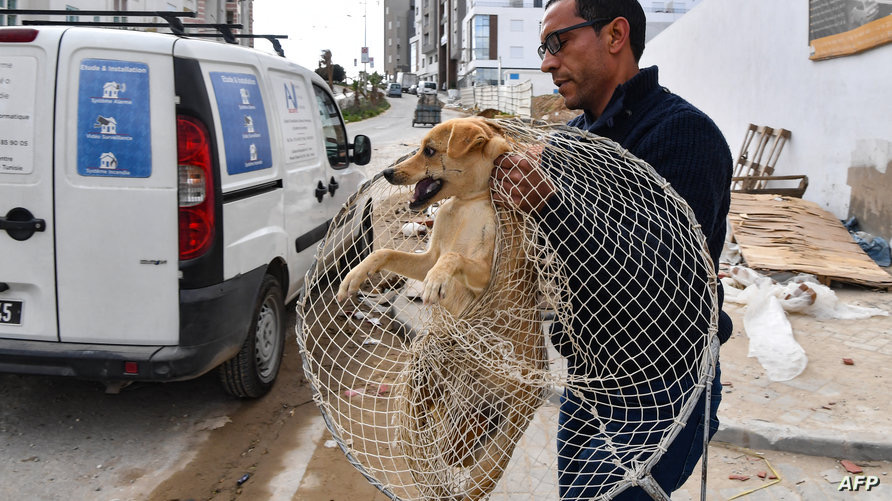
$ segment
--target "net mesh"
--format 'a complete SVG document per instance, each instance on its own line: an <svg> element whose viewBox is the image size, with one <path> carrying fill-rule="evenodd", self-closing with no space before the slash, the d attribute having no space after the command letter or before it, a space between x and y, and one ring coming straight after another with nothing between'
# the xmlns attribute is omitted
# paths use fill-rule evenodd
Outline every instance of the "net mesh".
<svg viewBox="0 0 892 501"><path fill-rule="evenodd" d="M702 391L711 362L709 343L717 328L716 277L703 236L689 207L652 168L611 141L568 128L505 120L491 122L508 141L515 159L524 158L539 166L556 193L537 216L509 207L493 206L498 223L490 282L482 294L455 304L422 304L423 283L385 271L370 276L358 293L341 303L335 299L341 279L374 249L394 249L423 254L429 243L435 206L420 214L407 208L413 187L391 185L380 174L364 185L335 218L318 250L315 267L307 274L305 293L298 305L298 338L306 376L331 433L349 459L375 486L394 499L495 499L522 496L532 499L607 499L643 479L683 425Z"/></svg>

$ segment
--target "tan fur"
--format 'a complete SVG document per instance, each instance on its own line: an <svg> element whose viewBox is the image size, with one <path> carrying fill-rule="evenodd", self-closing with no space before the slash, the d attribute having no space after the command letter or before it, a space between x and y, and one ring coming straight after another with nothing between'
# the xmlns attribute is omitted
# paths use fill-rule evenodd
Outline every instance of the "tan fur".
<svg viewBox="0 0 892 501"><path fill-rule="evenodd" d="M386 270L425 282L422 298L427 303L439 303L452 315L472 322L477 318L493 319L494 312L502 312L503 317L492 326L494 338L509 342L513 349L512 358L535 371L523 370L523 378L532 378L546 366L545 345L536 308L535 275L532 263L524 258L522 225L518 215L507 210L496 214L491 201L489 180L494 160L510 149L497 127L480 118L455 119L438 125L427 134L417 154L397 165L384 176L393 184L410 185L429 177L443 180L443 189L417 209L451 196L438 210L428 250L421 255L386 249L378 249L347 274L339 289L338 300L346 300L372 274ZM508 374L467 352L453 340L432 331L422 334L412 342L424 356L412 357L403 376L399 435L412 473L426 498L475 500L487 497L503 474L515 446L544 398L541 388L518 381L515 374ZM466 469L466 484L456 496L456 486L440 485L443 473L456 468ZM495 291L468 308L491 285ZM498 259L494 261L497 236L502 243ZM449 406L461 401L470 408L458 409ZM437 368L453 367L445 373ZM496 361L501 355L488 355ZM492 266L499 266L494 276Z"/></svg>
<svg viewBox="0 0 892 501"><path fill-rule="evenodd" d="M364 281L377 272L388 271L425 282L422 297L425 304L439 303L453 315L459 316L467 305L481 293L489 283L498 223L491 203L489 181L495 158L509 150L508 142L498 134L494 127L481 119L469 118L451 120L435 126L425 137L419 150L415 155L395 166L385 177L394 185L413 185L428 177L443 181L443 187L436 196L417 209L421 210L434 203L451 196L438 210L427 251L423 253L410 253L389 249L378 249L348 273L340 285L337 297L340 302L356 292Z"/></svg>

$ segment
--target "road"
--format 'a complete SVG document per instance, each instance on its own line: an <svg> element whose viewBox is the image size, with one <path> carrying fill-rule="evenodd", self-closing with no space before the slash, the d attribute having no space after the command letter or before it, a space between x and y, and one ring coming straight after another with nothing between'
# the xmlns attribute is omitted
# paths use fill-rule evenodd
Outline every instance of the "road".
<svg viewBox="0 0 892 501"><path fill-rule="evenodd" d="M163 384L133 384L117 395L105 394L102 386L91 382L36 376L0 375L0 499L59 500L232 499L241 494L247 499L293 499L301 481L323 435L324 425L303 380L295 342L288 343L283 367L273 391L260 401L238 401L222 393L214 372L194 381ZM392 108L379 117L348 125L350 136L361 133L371 137L374 157L367 170L372 174L413 149L430 126L412 128L411 119L417 98L407 94L400 98L390 98ZM444 110L443 119L460 115L454 111ZM289 319L289 333L294 331L294 312ZM334 450L321 448L321 454L335 454ZM372 499L373 492L355 499ZM327 467L322 475L336 473ZM313 498L302 494L297 499ZM247 473L248 480L238 484Z"/></svg>
<svg viewBox="0 0 892 501"><path fill-rule="evenodd" d="M417 96L409 94L403 94L401 98L387 98L392 106L385 113L376 118L353 123L347 125L348 135L351 139L357 134L364 134L372 138L373 154L372 161L368 167L368 172L374 173L386 167L394 160L416 148L425 134L432 128L428 125L412 126L413 115L418 100ZM441 121L465 115L451 108L444 108L441 113Z"/></svg>

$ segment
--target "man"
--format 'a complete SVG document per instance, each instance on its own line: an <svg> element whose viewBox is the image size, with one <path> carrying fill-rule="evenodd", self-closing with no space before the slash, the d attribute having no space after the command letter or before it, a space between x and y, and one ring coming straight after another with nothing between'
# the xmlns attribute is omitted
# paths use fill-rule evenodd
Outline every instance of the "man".
<svg viewBox="0 0 892 501"><path fill-rule="evenodd" d="M637 0L548 0L541 30L541 71L550 73L568 108L585 111L567 124L613 140L655 168L690 205L707 240L709 252L716 270L725 235L732 161L729 148L720 131L705 114L659 85L657 67L639 69L638 62L644 49L645 15ZM592 237L569 234L561 222L573 218L573 210L584 210L556 202L555 185L545 179L564 176L571 165L550 165L546 149L539 167L511 154L498 159L493 174L494 198L500 203L535 212L559 256L574 271L570 291L589 291L592 297L575 299L572 306L576 313L574 325L552 329L552 342L568 361L570 375L594 373L596 366L579 355L580 342L568 343L566 331L592 333L584 350L608 350L607 363L623 366L621 372L646 381L603 382L583 399L567 391L562 399L558 439L560 495L564 499L588 499L605 494L624 474L614 463L635 460L631 452L623 456L621 449L624 444L630 452L662 431L644 427L650 416L632 413L631 407L644 408L638 388L645 385L657 399L667 401L692 387L679 388L685 383L660 379L665 386L653 391L653 381L645 374L635 375L634 366L642 360L628 345L640 346L635 339L618 339L610 333L628 329L634 318L610 316L616 311L597 310L597 305L616 298L600 292L609 288L607 272L573 256L580 248L591 247L593 262L610 259L589 242ZM702 398L689 419L651 473L665 492L670 493L684 484L702 454L704 402ZM718 364L711 397L710 438L718 426L716 411L722 394ZM664 326L671 333L671 319L644 329L639 336L647 340L658 339ZM718 332L721 342L727 341L732 329L730 318L721 311ZM652 499L639 487L623 490L616 499ZM616 424L611 440L628 443L603 445L604 422ZM627 267L623 271L629 280L643 280L644 271ZM724 297L719 283L719 309ZM595 331L584 322L604 328ZM654 316L661 305L651 305ZM591 205L600 203L592 196ZM543 177L540 167L549 174Z"/></svg>

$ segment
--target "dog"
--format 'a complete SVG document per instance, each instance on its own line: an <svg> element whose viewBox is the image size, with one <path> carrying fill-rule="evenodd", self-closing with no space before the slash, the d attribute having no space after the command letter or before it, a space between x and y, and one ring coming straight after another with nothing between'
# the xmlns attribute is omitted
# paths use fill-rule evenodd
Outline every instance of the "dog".
<svg viewBox="0 0 892 501"><path fill-rule="evenodd" d="M414 156L383 172L384 178L393 185L416 185L409 203L409 209L422 211L433 204L450 197L438 210L427 251L423 253L411 253L388 249L376 250L347 274L339 287L337 299L342 302L357 291L367 278L380 271L388 271L424 282L422 299L425 304L439 303L453 315L458 316L489 285L498 224L491 200L489 180L495 158L510 150L508 142L498 134L496 127L482 119L468 118L449 120L434 127L423 140L421 147Z"/></svg>
<svg viewBox="0 0 892 501"><path fill-rule="evenodd" d="M348 272L340 285L336 298L343 303L374 273L388 271L423 282L422 300L427 304L439 304L450 316L462 320L468 331L458 340L434 328L412 340L411 358L402 372L397 415L399 439L416 484L426 498L475 500L487 496L503 474L515 445L544 399L543 386L529 383L547 367L544 340L536 307L536 276L533 264L525 257L523 217L510 210L496 210L492 202L489 180L496 158L512 149L498 125L481 117L448 120L429 131L416 154L383 172L384 178L393 185L415 185L408 208L419 211L444 200L437 212L427 251L419 254L379 248ZM474 350L463 344L473 339Z"/></svg>

